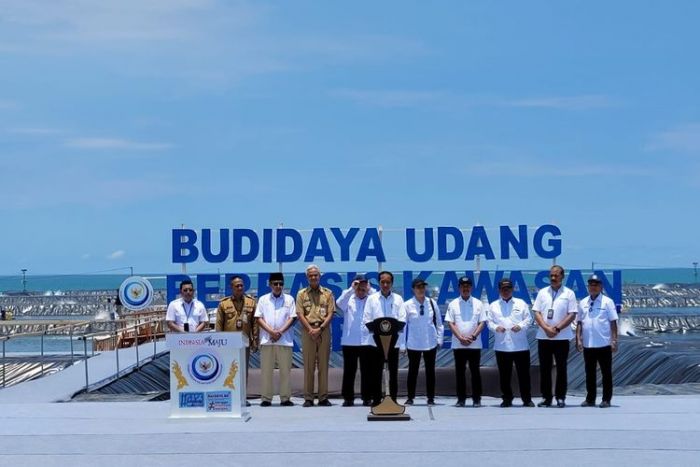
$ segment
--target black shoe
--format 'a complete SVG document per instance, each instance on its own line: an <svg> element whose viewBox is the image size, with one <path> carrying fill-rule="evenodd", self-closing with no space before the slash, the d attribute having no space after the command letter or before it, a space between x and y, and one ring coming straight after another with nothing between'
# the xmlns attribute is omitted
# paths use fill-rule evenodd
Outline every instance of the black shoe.
<svg viewBox="0 0 700 467"><path fill-rule="evenodd" d="M535 407L535 406L534 402L530 400L531 401L523 402L523 407Z"/></svg>
<svg viewBox="0 0 700 467"><path fill-rule="evenodd" d="M502 408L512 407L512 402L503 401L500 405L501 409Z"/></svg>
<svg viewBox="0 0 700 467"><path fill-rule="evenodd" d="M350 407L354 406L354 401L349 400L345 400L342 404L343 407ZM318 404L321 405L321 403Z"/></svg>
<svg viewBox="0 0 700 467"><path fill-rule="evenodd" d="M412 398L408 398L405 402L404 405L413 405L414 403L414 402Z"/></svg>
<svg viewBox="0 0 700 467"><path fill-rule="evenodd" d="M372 401L370 400L364 400L363 402L363 406L368 407L370 407L372 405Z"/></svg>
<svg viewBox="0 0 700 467"><path fill-rule="evenodd" d="M248 407L252 406L251 405L251 404L250 402L246 400L245 406Z"/></svg>
<svg viewBox="0 0 700 467"><path fill-rule="evenodd" d="M435 402L433 398L429 398L428 400L427 398L427 405L432 406L436 405Z"/></svg>
<svg viewBox="0 0 700 467"><path fill-rule="evenodd" d="M557 399L557 407L560 408L565 408L566 406L564 399Z"/></svg>
<svg viewBox="0 0 700 467"><path fill-rule="evenodd" d="M595 407L595 401L591 402L592 401L585 400L585 401L581 403L581 407Z"/></svg>
<svg viewBox="0 0 700 467"><path fill-rule="evenodd" d="M598 406L601 408L610 408L610 406L611 406L609 401L602 401L600 405Z"/></svg>
<svg viewBox="0 0 700 467"><path fill-rule="evenodd" d="M552 403L552 401L550 400L544 399L536 405L538 406L536 407L551 407Z"/></svg>
<svg viewBox="0 0 700 467"><path fill-rule="evenodd" d="M270 401L262 401L260 404L261 407L268 407L272 405Z"/></svg>
<svg viewBox="0 0 700 467"><path fill-rule="evenodd" d="M303 402L303 407L312 407L314 406L314 402L311 400L305 400L304 404Z"/></svg>
<svg viewBox="0 0 700 467"><path fill-rule="evenodd" d="M481 407L481 403L480 400L477 400L473 402L472 407L475 408L479 408Z"/></svg>
<svg viewBox="0 0 700 467"><path fill-rule="evenodd" d="M291 400L287 400L282 402L281 402L280 406L288 407L296 405Z"/></svg>
<svg viewBox="0 0 700 467"><path fill-rule="evenodd" d="M333 405L328 399L324 399L324 400L319 401L318 406L329 407Z"/></svg>
<svg viewBox="0 0 700 467"><path fill-rule="evenodd" d="M465 407L465 401L463 400L458 400L455 405L455 407Z"/></svg>

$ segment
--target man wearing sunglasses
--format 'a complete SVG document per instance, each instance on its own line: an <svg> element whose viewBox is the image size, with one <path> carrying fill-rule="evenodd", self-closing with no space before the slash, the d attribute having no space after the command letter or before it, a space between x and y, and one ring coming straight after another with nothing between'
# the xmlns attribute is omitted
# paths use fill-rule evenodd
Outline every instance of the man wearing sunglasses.
<svg viewBox="0 0 700 467"><path fill-rule="evenodd" d="M527 334L527 329L531 323L532 319L528 305L521 299L513 297L514 286L510 279L504 278L499 281L499 288L500 298L490 304L488 322L489 329L494 333L495 344L494 348L498 367L500 387L502 394L502 402L500 406L504 408L512 406L513 394L511 383L511 377L514 363L517 372L520 395L524 407L534 407L531 397L530 364L530 353Z"/></svg>
<svg viewBox="0 0 700 467"><path fill-rule="evenodd" d="M600 277L594 274L587 279L589 295L580 301L577 317L576 342L578 351L582 351L584 356L587 394L586 399L581 405L585 407L595 407L596 393L596 366L600 367L603 387L602 400L599 408L609 408L613 392L612 371L612 353L617 351L618 330L617 326L618 314L613 300L602 294L602 281Z"/></svg>
<svg viewBox="0 0 700 467"><path fill-rule="evenodd" d="M376 291L370 287L367 279L364 274L359 274L354 277L351 287L344 291L336 302L337 307L343 314L343 322L341 343L343 355L343 372L342 387L343 407L354 406L354 392L355 378L359 361L361 384L361 396L364 406L370 406L373 397L372 388L372 383L374 375L374 349L370 344L372 337L367 327L362 324L364 310L369 295Z"/></svg>
<svg viewBox="0 0 700 467"><path fill-rule="evenodd" d="M293 326L296 315L295 303L292 296L283 293L284 277L282 273L270 273L269 282L272 292L260 297L255 314L260 331L261 371L262 380L261 399L261 407L267 407L271 405L273 394L273 372L276 365L279 369L279 377L281 406L293 406L294 404L291 400L291 388L290 379L292 364L293 338Z"/></svg>
<svg viewBox="0 0 700 467"><path fill-rule="evenodd" d="M250 353L257 351L258 328L254 316L256 304L255 298L249 295L245 294L243 279L239 276L233 276L230 280L230 284L232 293L230 297L226 297L220 301L217 310L215 330L218 332L241 332L243 342L246 348L246 381L248 381L248 364L250 357ZM246 405L250 405L247 401Z"/></svg>
<svg viewBox="0 0 700 467"><path fill-rule="evenodd" d="M437 351L443 342L444 328L441 314L437 303L431 298L426 296L426 288L428 284L425 280L418 278L412 281L413 298L405 302L403 306L407 324L404 334L404 340L401 344L401 351L407 349L409 362L409 366L407 382L407 399L404 405L413 405L415 397L417 380L421 356L424 360L427 404L434 405L435 387L435 366Z"/></svg>
<svg viewBox="0 0 700 467"><path fill-rule="evenodd" d="M166 320L168 328L171 332L200 332L206 330L209 324L209 318L204 304L194 297L194 289L193 282L189 279L185 279L180 284L180 297L169 303L166 314Z"/></svg>
<svg viewBox="0 0 700 467"><path fill-rule="evenodd" d="M542 407L552 407L552 362L553 358L556 365L556 381L554 395L556 399L558 408L564 408L568 383L567 366L569 351L569 343L574 337L571 325L576 316L578 309L578 302L573 291L562 284L565 274L564 270L560 265L555 265L550 268L550 286L544 288L539 291L533 305L534 316L539 328L536 334L540 367L540 388L543 399L537 406Z"/></svg>

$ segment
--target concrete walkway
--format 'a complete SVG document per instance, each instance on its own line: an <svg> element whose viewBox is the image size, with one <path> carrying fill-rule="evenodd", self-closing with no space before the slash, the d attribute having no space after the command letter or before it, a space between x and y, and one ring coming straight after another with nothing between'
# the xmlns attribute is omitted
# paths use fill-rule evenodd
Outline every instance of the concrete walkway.
<svg viewBox="0 0 700 467"><path fill-rule="evenodd" d="M455 399L438 399L438 405L429 409L421 398L408 411L414 420L407 422L367 422L365 407L342 408L336 400L331 408L278 407L262 408L254 402L251 421L169 420L169 402L42 403L1 405L0 413L0 466L155 466L228 465L266 466L399 465L403 467L438 465L549 466L571 465L582 466L694 466L700 463L700 396L622 396L614 399L614 408L578 408L581 398L570 397L567 409L498 408L499 399L484 398L485 406L479 409L451 407Z"/></svg>

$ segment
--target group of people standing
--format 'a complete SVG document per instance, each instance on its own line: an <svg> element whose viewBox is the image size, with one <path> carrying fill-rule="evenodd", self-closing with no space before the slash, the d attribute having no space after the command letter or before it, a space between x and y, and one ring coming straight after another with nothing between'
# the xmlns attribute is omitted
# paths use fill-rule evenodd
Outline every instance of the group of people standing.
<svg viewBox="0 0 700 467"><path fill-rule="evenodd" d="M259 348L262 375L261 406L270 406L273 398L273 369L279 368L279 394L282 406L292 406L290 377L292 364L293 328L297 319L301 324L304 371L304 407L313 407L317 394L318 406L331 406L328 396L328 374L331 345L330 325L334 314L339 313L344 317L341 342L344 361L342 387L343 406L355 405L355 378L359 366L362 404L369 407L382 400L382 380L385 358L383 349L378 348L366 324L379 318L391 317L406 324L396 344L388 353L389 397L397 401L399 355L406 353L409 361L406 406L414 403L421 358L424 362L427 404L434 404L436 351L443 345L444 325L438 302L426 295L427 284L422 278L412 281L413 298L406 300L393 291L393 273L386 271L379 273L379 292L372 288L364 274L357 275L349 288L336 299L330 290L320 285L321 272L318 266L310 265L305 269L309 285L298 292L296 299L284 292L284 276L280 273L269 274L271 292L255 299L245 293L243 280L238 276L231 279L232 296L222 299L217 310L216 331L243 332L248 355ZM567 365L571 341L575 339L577 349L584 353L587 395L582 406L594 406L596 402L596 367L600 367L603 385L601 407L609 407L612 396L612 353L617 350L617 312L613 301L602 293L602 279L594 274L588 278L588 296L578 302L573 291L563 285L564 269L556 265L550 269L550 285L539 291L531 309L524 300L513 296L514 284L506 277L498 283L499 298L488 305L471 295L473 284L468 276L458 280L460 296L449 303L444 319L452 333L451 347L454 355L458 407L465 407L467 398L466 367L470 369L472 406L481 406L482 386L480 368L482 344L481 332L487 327L494 333L495 349L503 407L512 406L514 396L511 384L513 365L516 369L520 396L525 407L533 407L530 377L530 347L526 330L534 324L538 326L536 335L540 369L541 407L566 407ZM195 298L191 281L183 281L180 286L181 297L169 304L166 319L172 332L192 332L205 330L208 319L204 305ZM556 381L552 384L553 363L556 367ZM575 337L571 324L577 323Z"/></svg>

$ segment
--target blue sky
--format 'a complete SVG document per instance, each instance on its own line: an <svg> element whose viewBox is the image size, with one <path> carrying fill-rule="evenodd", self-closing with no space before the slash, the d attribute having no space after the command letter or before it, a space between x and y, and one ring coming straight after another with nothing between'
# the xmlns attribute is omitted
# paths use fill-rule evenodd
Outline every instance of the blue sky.
<svg viewBox="0 0 700 467"><path fill-rule="evenodd" d="M700 258L697 236L700 187L700 107L698 51L700 3L692 1L442 2L232 2L211 0L101 1L82 0L45 2L0 0L0 216L3 226L0 273L83 273L130 266L145 272L177 271L170 261L170 229L186 224L191 227L327 227L488 226L555 223L563 230L563 264L576 268L591 264L688 267ZM404 267L400 253L389 260L387 267ZM539 267L546 261L518 262L522 268ZM215 271L218 266L200 265L194 270ZM253 264L249 270L267 270L267 265Z"/></svg>

